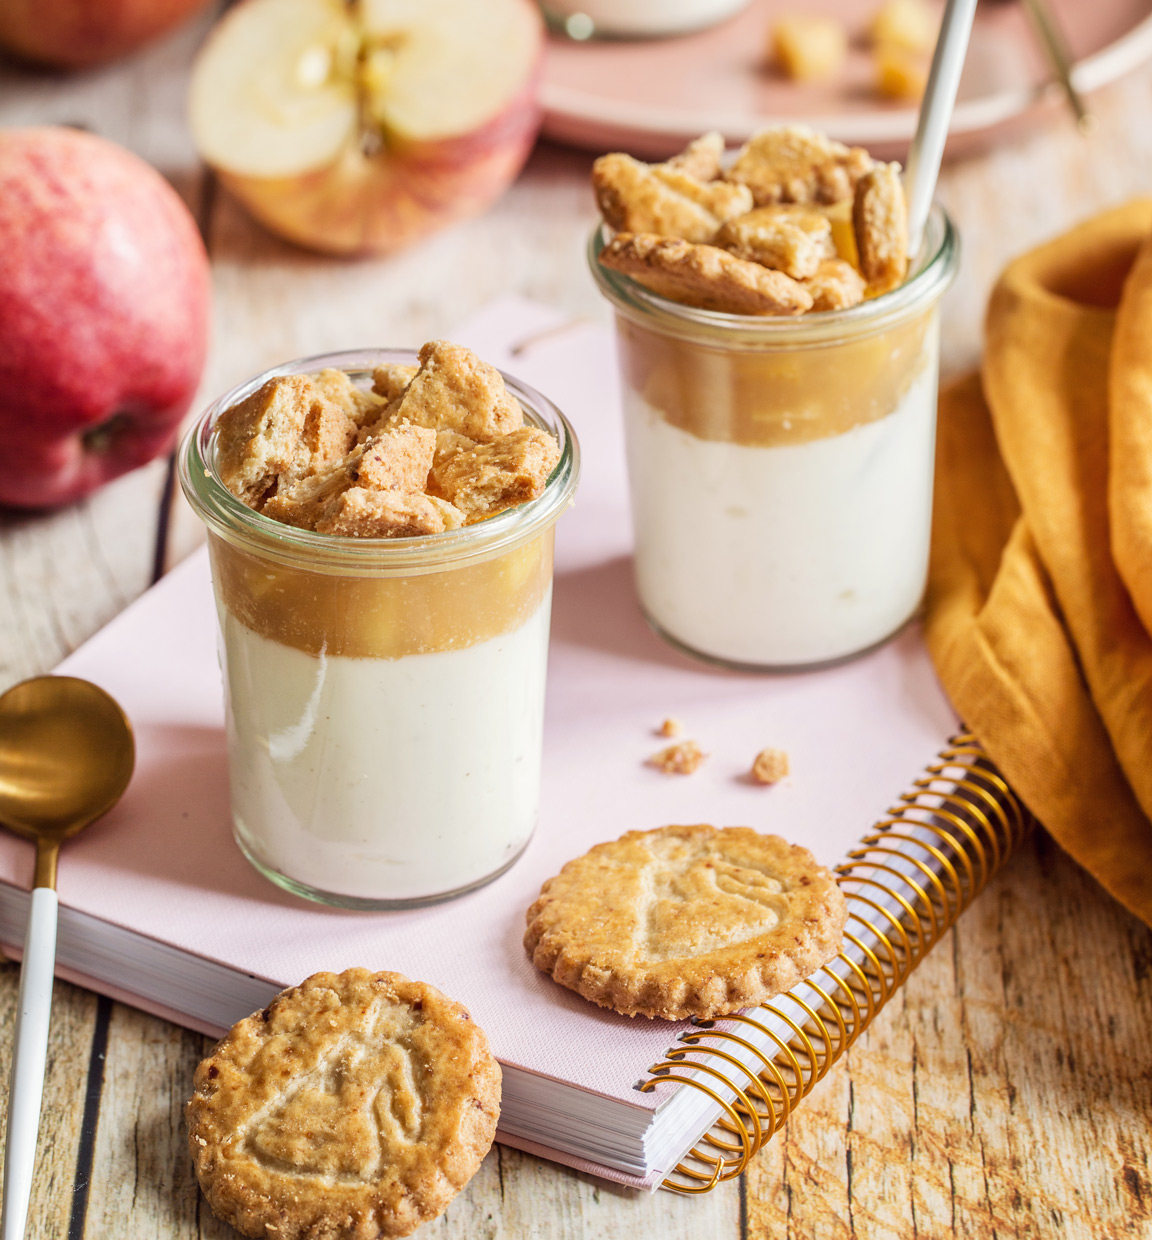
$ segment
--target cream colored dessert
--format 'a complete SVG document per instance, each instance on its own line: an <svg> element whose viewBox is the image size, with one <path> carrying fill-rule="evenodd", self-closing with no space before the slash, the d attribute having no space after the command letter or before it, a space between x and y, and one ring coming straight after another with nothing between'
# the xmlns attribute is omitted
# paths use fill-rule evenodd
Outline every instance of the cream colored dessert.
<svg viewBox="0 0 1152 1240"><path fill-rule="evenodd" d="M619 282L600 281L615 302L636 549L636 585L645 613L664 634L695 652L744 666L792 666L825 662L863 650L894 632L916 608L925 580L931 507L938 344L935 304L870 324L864 312L904 284L909 268L906 206L898 168L801 127L760 132L724 167L717 138L706 136L668 164L647 165L613 154L596 162L592 182L611 234L599 253L599 266L640 286L637 295L618 297ZM684 158L704 145L716 156L711 164Z"/></svg>
<svg viewBox="0 0 1152 1240"><path fill-rule="evenodd" d="M211 540L227 696L232 805L238 841L252 860L272 876L307 894L370 905L419 901L467 889L507 868L527 843L536 821L551 587L551 527L502 553L453 563L450 557L404 573L381 571L381 559L366 546L364 572L334 572L267 557L220 537ZM346 540L438 539L540 496L560 454L554 436L529 422L497 372L465 350L439 340L422 348L418 368L390 365L375 370L372 391L355 385L342 370L278 377L221 415L216 428L216 465L222 482L246 505L287 525Z"/></svg>

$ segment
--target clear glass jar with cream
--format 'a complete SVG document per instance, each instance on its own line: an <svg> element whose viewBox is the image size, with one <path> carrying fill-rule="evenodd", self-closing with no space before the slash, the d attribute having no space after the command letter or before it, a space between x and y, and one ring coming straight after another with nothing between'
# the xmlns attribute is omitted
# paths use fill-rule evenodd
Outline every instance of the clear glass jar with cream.
<svg viewBox="0 0 1152 1240"><path fill-rule="evenodd" d="M900 288L847 309L789 317L738 315L702 310L667 299L597 262L607 236L601 227L592 238L588 257L598 286L615 308L635 546L635 576L640 603L651 624L672 643L695 655L739 668L766 670L825 664L868 650L898 630L919 606L926 579L931 520L939 349L938 304L958 265L958 238L946 213L934 207L918 259Z"/></svg>
<svg viewBox="0 0 1152 1240"><path fill-rule="evenodd" d="M219 415L275 376L341 369L358 385L370 386L372 368L388 363L414 364L414 354L373 349L303 359L258 376L217 399L192 430L181 448L180 475L185 494L206 525L219 623L234 833L241 850L270 880L304 897L353 908L396 908L450 898L490 881L513 864L533 834L538 810L554 523L572 500L579 472L578 444L564 416L546 398L506 376L507 389L521 402L526 420L557 437L561 457L539 498L472 525L418 538L365 539L323 534L282 524L249 508L224 486L216 469L214 427Z"/></svg>

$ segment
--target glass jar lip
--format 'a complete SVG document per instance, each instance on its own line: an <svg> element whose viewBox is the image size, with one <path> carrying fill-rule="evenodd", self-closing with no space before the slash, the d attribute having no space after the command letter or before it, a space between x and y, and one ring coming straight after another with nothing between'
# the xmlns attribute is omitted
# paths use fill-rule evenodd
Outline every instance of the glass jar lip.
<svg viewBox="0 0 1152 1240"><path fill-rule="evenodd" d="M602 222L592 231L586 256L594 278L602 293L626 316L671 334L695 340L712 340L746 344L750 347L788 348L837 342L851 336L864 336L887 329L917 313L942 296L954 278L959 260L959 235L947 211L938 203L933 203L915 268L905 282L894 290L848 308L793 316L745 315L702 309L670 300L644 287L632 278L602 266L598 258L612 231Z"/></svg>
<svg viewBox="0 0 1152 1240"><path fill-rule="evenodd" d="M495 557L528 541L555 522L572 501L580 473L580 447L570 422L550 400L513 376L500 372L510 393L521 402L527 421L557 436L561 454L541 496L477 523L431 535L371 539L325 534L286 525L248 507L222 484L215 467L213 445L215 425L223 411L250 395L271 378L335 368L355 376L387 363L418 365L417 351L408 349L364 348L307 356L274 366L228 390L207 407L185 434L178 453L178 474L186 499L211 531L267 560L335 575L364 576L400 576L440 571Z"/></svg>

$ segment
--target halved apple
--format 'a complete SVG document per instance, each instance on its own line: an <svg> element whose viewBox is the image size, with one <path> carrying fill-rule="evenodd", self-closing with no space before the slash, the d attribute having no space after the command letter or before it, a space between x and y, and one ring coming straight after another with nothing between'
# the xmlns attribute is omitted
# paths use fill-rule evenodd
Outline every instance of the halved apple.
<svg viewBox="0 0 1152 1240"><path fill-rule="evenodd" d="M491 204L517 175L532 145L541 120L535 94L543 48L542 22L532 0L242 0L214 29L194 66L190 91L190 121L197 148L225 184L270 231L326 253L386 253Z"/></svg>

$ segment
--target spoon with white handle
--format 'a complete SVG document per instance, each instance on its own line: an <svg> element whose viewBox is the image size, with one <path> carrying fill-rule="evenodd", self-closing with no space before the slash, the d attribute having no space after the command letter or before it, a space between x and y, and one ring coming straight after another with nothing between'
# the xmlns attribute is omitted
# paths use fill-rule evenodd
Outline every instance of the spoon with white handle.
<svg viewBox="0 0 1152 1240"><path fill-rule="evenodd" d="M0 1240L22 1240L25 1232L36 1149L45 1070L55 958L57 921L56 870L60 845L112 808L126 789L134 767L134 740L129 722L116 702L98 686L73 677L41 676L18 684L0 697L0 825L36 841L36 858L31 902L22 961L14 1045L9 1086Z"/></svg>
<svg viewBox="0 0 1152 1240"><path fill-rule="evenodd" d="M948 0L941 25L915 134L908 156L906 178L909 225L909 255L918 254L932 202L970 36L977 0Z"/></svg>

